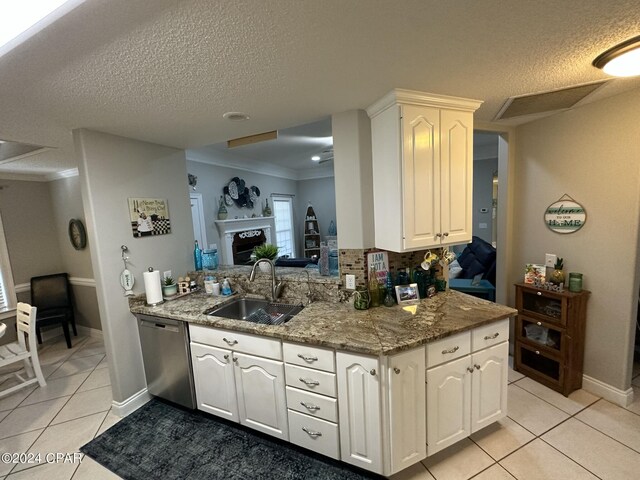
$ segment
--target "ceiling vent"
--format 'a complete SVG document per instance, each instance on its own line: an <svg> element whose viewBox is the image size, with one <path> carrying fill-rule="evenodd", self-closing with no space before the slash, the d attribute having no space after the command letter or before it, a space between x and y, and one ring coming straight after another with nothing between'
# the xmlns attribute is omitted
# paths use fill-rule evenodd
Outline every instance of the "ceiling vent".
<svg viewBox="0 0 640 480"><path fill-rule="evenodd" d="M16 161L22 158L40 153L49 149L43 146L33 145L10 141L0 140L0 164L9 163Z"/></svg>
<svg viewBox="0 0 640 480"><path fill-rule="evenodd" d="M598 82L582 85L546 92L513 97L509 98L498 113L494 120L508 119L523 116L548 112L552 112L569 109L593 92L607 81Z"/></svg>

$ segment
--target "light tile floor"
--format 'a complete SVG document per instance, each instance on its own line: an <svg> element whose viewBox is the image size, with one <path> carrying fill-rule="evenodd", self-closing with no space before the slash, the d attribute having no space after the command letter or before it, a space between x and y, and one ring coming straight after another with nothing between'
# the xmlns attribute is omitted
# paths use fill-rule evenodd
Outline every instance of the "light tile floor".
<svg viewBox="0 0 640 480"><path fill-rule="evenodd" d="M393 480L474 480L585 479L636 479L640 470L640 368L635 368L633 383L636 401L627 408L621 408L582 390L574 392L567 398L512 370L509 374L509 392L508 417L412 467L394 476ZM0 453L70 453L69 461L39 465L0 463L0 480L33 479L60 480L95 480L120 478L81 453L74 461L73 455L81 446L119 421L118 417L110 412L111 390L104 348L100 340L87 337L74 337L74 347L68 350L62 339L43 344L40 355L47 382L47 387L26 388L0 400ZM8 377L7 370L0 369L0 390L12 385L13 379Z"/></svg>

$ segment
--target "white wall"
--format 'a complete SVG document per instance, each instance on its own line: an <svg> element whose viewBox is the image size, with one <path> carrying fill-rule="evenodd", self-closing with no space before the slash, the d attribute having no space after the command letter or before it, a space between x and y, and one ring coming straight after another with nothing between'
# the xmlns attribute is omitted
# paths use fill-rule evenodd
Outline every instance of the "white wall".
<svg viewBox="0 0 640 480"><path fill-rule="evenodd" d="M336 210L335 181L334 177L321 178L308 180L302 180L297 182L297 194L295 204L296 218L295 223L297 235L296 240L298 248L298 257L304 256L304 222L307 206L309 202L312 204L315 213L318 220L318 224L320 229L321 241L325 241L328 234L328 229L331 221L336 222ZM347 204L344 208L351 208Z"/></svg>
<svg viewBox="0 0 640 480"><path fill-rule="evenodd" d="M474 170L473 175L473 213L472 217L473 229L473 235L477 236L489 243L492 243L492 209L493 187L493 174L498 172L498 158L492 158L490 159L474 160L473 166ZM480 224L485 224L486 228L480 228ZM486 213L481 212L482 208L487 209Z"/></svg>
<svg viewBox="0 0 640 480"><path fill-rule="evenodd" d="M171 269L176 277L192 268L193 230L187 186L187 172L184 151L83 129L73 131L79 167L87 230L92 247L91 254L93 269L97 285L97 295L110 371L114 403L123 402L146 387L136 320L129 310L128 302L119 283L119 275L123 268L120 246L124 244L129 247L130 269L137 280L133 292L144 293L142 272L151 266L163 270ZM172 234L150 237L134 238L132 234L127 201L129 197L167 198L172 230Z"/></svg>
<svg viewBox="0 0 640 480"><path fill-rule="evenodd" d="M371 125L370 120L365 111L361 110L351 110L332 115L332 128L334 143L334 166L337 212L337 224L340 229L338 233L338 244L340 249L358 249L374 247L375 237L373 206L373 187L372 166Z"/></svg>
<svg viewBox="0 0 640 480"><path fill-rule="evenodd" d="M522 281L524 263L543 262L545 253L554 253L565 259L565 272L575 271L584 273L584 288L592 292L587 307L586 345L584 370L585 374L621 390L626 390L630 386L632 346L634 336L638 286L638 237L640 214L640 125L638 114L640 110L640 89L518 127L516 131L515 200L513 221L511 282ZM587 216L586 225L576 233L561 235L548 230L543 221L543 213L548 205L567 193L586 208Z"/></svg>

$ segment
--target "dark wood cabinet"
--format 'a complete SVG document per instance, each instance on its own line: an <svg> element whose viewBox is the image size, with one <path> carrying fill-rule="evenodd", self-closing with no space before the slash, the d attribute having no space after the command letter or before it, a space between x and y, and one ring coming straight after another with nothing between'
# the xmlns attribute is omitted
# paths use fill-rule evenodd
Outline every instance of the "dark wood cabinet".
<svg viewBox="0 0 640 480"><path fill-rule="evenodd" d="M529 377L567 396L574 390L581 388L582 381L586 316L586 305L590 292L586 290L576 293L567 291L561 292L554 292L536 288L530 284L516 284L516 306L518 313L515 336L515 369Z"/></svg>

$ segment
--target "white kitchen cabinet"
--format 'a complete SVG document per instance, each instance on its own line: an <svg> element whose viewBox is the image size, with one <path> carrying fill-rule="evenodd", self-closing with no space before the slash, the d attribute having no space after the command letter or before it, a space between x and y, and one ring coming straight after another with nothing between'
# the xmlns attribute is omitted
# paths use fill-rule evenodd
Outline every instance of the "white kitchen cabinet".
<svg viewBox="0 0 640 480"><path fill-rule="evenodd" d="M380 370L378 358L342 352L338 351L336 355L338 390L339 423L341 450L341 460L373 472L382 473L382 418L380 392Z"/></svg>
<svg viewBox="0 0 640 480"><path fill-rule="evenodd" d="M227 419L235 422L239 422L235 381L234 380L234 368L232 362L231 351L197 343L191 343L191 353L197 404L197 408L201 410Z"/></svg>
<svg viewBox="0 0 640 480"><path fill-rule="evenodd" d="M283 362L239 353L234 353L233 360L235 367L234 372L238 403L238 411L240 423L249 427L285 440L289 438L287 419L287 411Z"/></svg>
<svg viewBox="0 0 640 480"><path fill-rule="evenodd" d="M507 415L508 357L508 319L473 330L473 349L470 354L465 351L471 336L462 334L434 342L428 346L428 352L434 353L441 349L441 353L451 353L459 357L427 369L426 405L427 425L427 452L430 456ZM426 365L430 365L429 358Z"/></svg>
<svg viewBox="0 0 640 480"><path fill-rule="evenodd" d="M390 357L388 363L390 436L389 442L390 450L390 470L385 474L393 474L418 462L426 457L426 435L425 400L425 357L424 348L417 348Z"/></svg>
<svg viewBox="0 0 640 480"><path fill-rule="evenodd" d="M223 417L284 440L289 440L285 386L285 375L280 342L271 338L242 334L196 325L190 325L192 363L196 388L196 400L199 409L215 415ZM265 358L240 352L244 351L252 352L265 352L277 358ZM211 343L232 346L228 349L210 345Z"/></svg>
<svg viewBox="0 0 640 480"><path fill-rule="evenodd" d="M478 101L396 89L371 106L367 111L371 119L375 233L375 247L398 252L469 242L472 234L473 134L473 113L482 103Z"/></svg>

